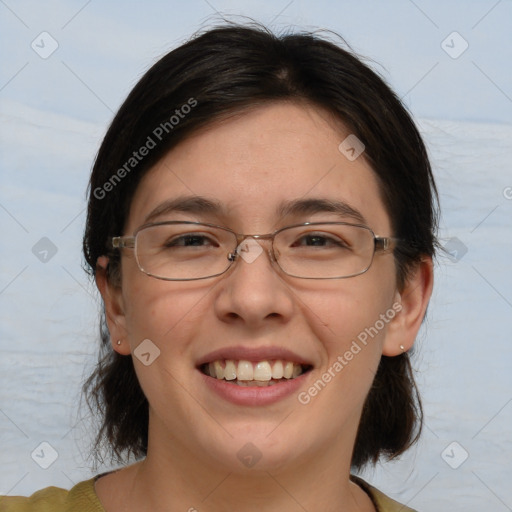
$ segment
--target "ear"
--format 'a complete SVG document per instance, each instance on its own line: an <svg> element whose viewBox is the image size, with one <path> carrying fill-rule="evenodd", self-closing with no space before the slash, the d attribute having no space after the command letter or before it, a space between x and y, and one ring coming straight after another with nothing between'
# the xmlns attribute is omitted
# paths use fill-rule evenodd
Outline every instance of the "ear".
<svg viewBox="0 0 512 512"><path fill-rule="evenodd" d="M108 328L110 333L112 348L121 355L130 355L130 348L127 336L125 311L123 302L122 291L120 286L115 287L109 279L107 270L109 259L105 256L100 256L97 261L95 275L96 284L100 292L105 306L106 317ZM118 340L120 340L121 344L117 344Z"/></svg>
<svg viewBox="0 0 512 512"><path fill-rule="evenodd" d="M397 313L389 324L383 347L383 355L388 356L396 356L412 348L425 314L431 296L433 285L433 263L431 257L424 257L410 274L404 286L403 290L396 292L396 300L392 307Z"/></svg>

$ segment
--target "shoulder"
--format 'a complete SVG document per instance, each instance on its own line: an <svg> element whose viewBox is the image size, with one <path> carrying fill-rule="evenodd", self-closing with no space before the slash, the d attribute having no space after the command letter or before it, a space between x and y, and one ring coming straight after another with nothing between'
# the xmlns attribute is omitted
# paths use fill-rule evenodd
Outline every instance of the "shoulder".
<svg viewBox="0 0 512 512"><path fill-rule="evenodd" d="M383 493L360 478L353 475L351 475L351 480L356 483L369 495L373 502L377 511L378 512L417 512L412 509L393 500Z"/></svg>
<svg viewBox="0 0 512 512"><path fill-rule="evenodd" d="M0 512L105 512L99 501L94 489L94 478L80 483L76 485L69 491L60 488L50 487L38 491L29 497L9 496L0 496Z"/></svg>

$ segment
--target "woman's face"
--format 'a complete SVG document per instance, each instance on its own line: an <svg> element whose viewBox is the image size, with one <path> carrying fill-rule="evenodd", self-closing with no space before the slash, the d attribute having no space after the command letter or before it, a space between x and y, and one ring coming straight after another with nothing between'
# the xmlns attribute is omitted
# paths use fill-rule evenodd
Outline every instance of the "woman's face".
<svg viewBox="0 0 512 512"><path fill-rule="evenodd" d="M231 471L244 471L256 462L259 468L287 468L322 454L349 461L363 404L383 352L393 356L400 352L391 334L400 308L393 255L377 253L368 272L348 279L308 280L286 276L269 260L267 241L257 242L264 250L253 258L241 258L222 276L196 281L166 281L153 278L140 271L130 249L123 249L121 288L117 296L117 316L109 322L114 340L122 337L123 343L114 348L123 354L132 353L138 378L150 404L150 447L157 446L160 453L172 453ZM327 114L317 109L283 102L261 107L198 132L174 148L143 178L134 196L124 234L130 235L150 217L153 222L175 220L205 222L228 227L239 233L264 234L295 223L343 221L357 223L357 214L379 236L392 236L390 220L382 202L375 174L362 156L351 160L337 148L350 133L333 124ZM271 386L244 386L205 375L203 363L233 361L236 369L240 360L250 361L253 371L257 362L261 371L280 371L278 361L307 364L310 370L295 379L283 379ZM170 200L202 197L219 206L215 211L186 208L167 211L152 217L152 212ZM310 199L343 202L352 210L332 211L297 208L283 216L280 207Z"/></svg>

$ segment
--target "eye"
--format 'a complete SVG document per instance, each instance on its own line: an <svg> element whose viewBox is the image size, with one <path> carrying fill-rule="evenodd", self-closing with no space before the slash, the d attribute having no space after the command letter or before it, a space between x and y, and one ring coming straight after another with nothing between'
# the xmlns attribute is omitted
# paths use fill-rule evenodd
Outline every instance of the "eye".
<svg viewBox="0 0 512 512"><path fill-rule="evenodd" d="M211 246L218 247L218 243L210 238L204 235L198 234L183 234L172 238L167 240L163 245L167 248L180 247L204 247Z"/></svg>
<svg viewBox="0 0 512 512"><path fill-rule="evenodd" d="M301 236L292 244L292 247L313 247L336 248L349 248L349 245L342 239L334 235L329 234L325 233L309 233Z"/></svg>

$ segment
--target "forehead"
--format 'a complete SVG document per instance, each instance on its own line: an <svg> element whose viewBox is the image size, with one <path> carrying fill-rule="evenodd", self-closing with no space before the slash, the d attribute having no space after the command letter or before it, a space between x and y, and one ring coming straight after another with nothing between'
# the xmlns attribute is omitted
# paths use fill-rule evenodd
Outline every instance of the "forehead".
<svg viewBox="0 0 512 512"><path fill-rule="evenodd" d="M261 232L273 228L291 211L284 206L297 201L318 200L341 203L358 212L374 230L384 233L389 229L388 217L383 205L375 174L362 155L354 160L347 158L347 153L339 149L340 144L351 134L339 123L335 122L327 112L315 107L282 102L258 107L212 124L190 136L175 147L150 170L141 181L133 198L127 229L132 230L144 223L157 210L181 197L200 197L218 205L217 212L204 210L201 214L217 215L214 221L230 223L230 227L246 231ZM303 215L311 214L313 210L307 208L302 211ZM298 215L300 208L291 212Z"/></svg>

